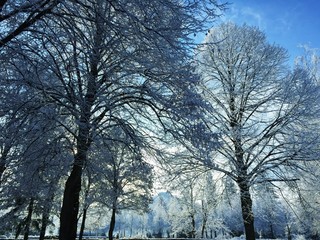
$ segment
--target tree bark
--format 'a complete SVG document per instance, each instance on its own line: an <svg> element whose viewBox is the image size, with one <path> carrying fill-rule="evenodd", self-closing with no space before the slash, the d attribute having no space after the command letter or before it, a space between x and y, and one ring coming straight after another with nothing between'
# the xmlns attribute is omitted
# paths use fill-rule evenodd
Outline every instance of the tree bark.
<svg viewBox="0 0 320 240"><path fill-rule="evenodd" d="M115 207L113 207L112 212L111 220L110 222L110 226L108 234L109 240L113 240L113 232L115 227L116 211Z"/></svg>
<svg viewBox="0 0 320 240"><path fill-rule="evenodd" d="M79 198L81 187L82 166L74 165L70 175L67 180L64 193L63 203L61 211L60 220L60 229L59 240L72 240L76 239L77 229L79 205Z"/></svg>
<svg viewBox="0 0 320 240"><path fill-rule="evenodd" d="M79 235L79 240L82 240L85 227L86 216L87 212L87 208L84 208L83 211L82 221L80 230Z"/></svg>
<svg viewBox="0 0 320 240"><path fill-rule="evenodd" d="M202 213L203 217L202 221L201 234L201 238L204 238L205 236L207 222L207 218L208 218L206 209L204 205L204 201L202 199Z"/></svg>
<svg viewBox="0 0 320 240"><path fill-rule="evenodd" d="M243 221L244 221L244 226L245 230L246 240L255 240L255 238L254 217L252 209L252 201L248 184L243 180L239 180L238 183L240 190L241 205Z"/></svg>
<svg viewBox="0 0 320 240"><path fill-rule="evenodd" d="M2 183L2 176L4 172L6 169L6 160L8 153L9 155L10 147L5 146L3 151L1 155L0 162L0 187Z"/></svg>
<svg viewBox="0 0 320 240"><path fill-rule="evenodd" d="M195 225L195 218L194 213L191 213L191 217L190 215L191 219L191 230L189 234L190 239L191 238L195 238L195 232L196 234Z"/></svg>
<svg viewBox="0 0 320 240"><path fill-rule="evenodd" d="M85 97L85 102L83 110L81 115L79 127L79 131L77 139L77 153L74 159L73 168L70 175L67 180L64 193L63 202L60 219L60 229L59 240L72 240L76 239L79 207L79 199L81 188L81 182L83 167L87 161L87 156L90 145L92 140L90 138L90 125L91 109L94 101L95 95L95 87L94 76L88 83L88 91ZM96 74L96 65L92 66Z"/></svg>
<svg viewBox="0 0 320 240"><path fill-rule="evenodd" d="M292 240L291 229L291 228L287 223L287 238L288 240Z"/></svg>
<svg viewBox="0 0 320 240"><path fill-rule="evenodd" d="M273 226L272 222L269 223L270 229L270 237L271 239L275 239L276 238L274 233Z"/></svg>
<svg viewBox="0 0 320 240"><path fill-rule="evenodd" d="M47 211L46 208L44 211L46 211L46 212L43 212L41 223L41 227L39 236L39 240L44 240L45 236L45 234L48 223L49 215L49 211L51 210Z"/></svg>
<svg viewBox="0 0 320 240"><path fill-rule="evenodd" d="M32 215L34 207L34 200L35 199L31 198L29 203L28 210L28 214L25 222L24 233L24 240L28 240L30 227L32 218Z"/></svg>
<svg viewBox="0 0 320 240"><path fill-rule="evenodd" d="M51 209L52 209L53 202L55 194L55 186L51 186L50 188L49 195L48 193L49 197L47 200L48 201L45 205L42 214L41 227L39 236L39 240L43 240L45 237L46 230L48 223Z"/></svg>

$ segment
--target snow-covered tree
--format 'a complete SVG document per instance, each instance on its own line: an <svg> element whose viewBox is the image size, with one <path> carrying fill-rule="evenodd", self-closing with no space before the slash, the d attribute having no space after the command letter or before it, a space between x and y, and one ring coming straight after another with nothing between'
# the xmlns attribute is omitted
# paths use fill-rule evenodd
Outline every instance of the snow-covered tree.
<svg viewBox="0 0 320 240"><path fill-rule="evenodd" d="M320 232L319 224L320 220L319 215L319 192L320 188L318 178L319 180L320 168L319 163L313 163L309 168L309 172L304 175L302 180L297 183L292 185L290 189L291 193L291 198L292 206L290 210L294 216L291 221L291 233L296 234L301 234L309 238L316 238L319 236Z"/></svg>
<svg viewBox="0 0 320 240"><path fill-rule="evenodd" d="M1 205L0 209L6 213L0 216L3 229L8 229L15 230L18 236L20 232L24 234L24 239L28 239L29 230L32 223L37 223L39 229L40 239L44 238L47 227L49 223L49 218L55 204L57 190L62 186L59 183L62 177L66 172L66 166L68 159L60 152L63 148L64 143L59 137L56 139L52 138L52 132L41 131L37 128L41 125L34 122L33 129L28 129L35 134L24 135L24 141L14 148L19 148L19 155L14 155L15 159L8 164L4 174L6 181L2 184L0 197ZM38 119L34 116L33 121Z"/></svg>
<svg viewBox="0 0 320 240"><path fill-rule="evenodd" d="M304 173L303 180L293 186L292 190L295 197L294 208L296 219L295 224L297 229L295 229L298 233L302 233L308 237L316 238L320 235L319 222L319 192L320 186L317 180L319 177L320 172L319 171L320 167L318 161L308 166L308 171ZM312 79L316 86L315 90L319 93L320 75L320 56L319 49L313 48L308 45L301 45L304 51L303 55L296 58L295 64L297 68L301 68L309 72ZM316 112L319 108L319 101L316 101L312 107L314 107ZM319 116L318 114L314 121L314 122L318 122ZM319 134L319 129L315 129L315 134Z"/></svg>
<svg viewBox="0 0 320 240"><path fill-rule="evenodd" d="M269 238L275 239L273 238L283 237L286 229L287 224L286 213L287 215L286 208L281 200L279 195L276 191L275 187L269 183L265 183L258 186L259 188L254 190L258 192L255 195L253 208L256 215L257 216L255 220L256 231L258 232L260 237Z"/></svg>
<svg viewBox="0 0 320 240"><path fill-rule="evenodd" d="M170 237L171 231L171 225L169 219L170 212L169 211L170 205L172 201L173 197L170 192L160 192L155 196L151 205L150 204L151 216L151 221L150 219L151 224L150 224L152 229L150 232L151 235L155 237Z"/></svg>
<svg viewBox="0 0 320 240"><path fill-rule="evenodd" d="M212 106L212 113L207 116L207 127L219 136L220 146L209 153L203 154L198 157L185 158L185 163L201 168L214 170L225 174L236 183L240 191L241 206L245 232L247 239L255 239L254 218L252 203L251 189L253 185L266 182L279 181L297 181L300 177L300 171L306 168L302 166L310 160L315 160L314 150L317 145L317 137L314 131L316 127L312 121L316 109L312 107L318 100L317 91L310 76L307 71L297 67L291 74L286 65L287 53L283 48L267 43L265 35L259 29L245 25L239 26L232 23L225 23L211 30L202 48L199 49L199 71L202 75L203 85L203 95Z"/></svg>
<svg viewBox="0 0 320 240"><path fill-rule="evenodd" d="M167 127L166 122L188 116L186 111L191 103L189 97L194 95L192 86L196 79L190 74L189 55L193 41L192 35L205 29L205 20L216 17L216 9L220 7L214 0L178 2L170 0L162 1L94 1L80 0L78 1L65 1L55 6L55 14L36 22L37 31L33 31L15 44L10 44L10 48L6 48L6 54L11 56L14 67L10 68L21 75L22 82L37 90L47 101L56 105L60 112L60 116L69 116L68 122L60 118L56 119L69 135L70 142L76 142L72 148L74 155L74 163L65 186L64 197L61 213L60 239L74 239L76 235L82 172L87 163L91 146L101 132L115 125L120 126L126 131L128 136L142 146L146 146L139 138L147 133L151 137L151 132L160 127ZM23 66L17 64L23 62ZM170 117L176 115L175 119Z"/></svg>
<svg viewBox="0 0 320 240"><path fill-rule="evenodd" d="M90 159L93 158L87 166L94 175L94 183L97 191L100 196L96 201L108 207L111 211L111 218L109 228L109 239L112 240L116 219L116 214L123 210L132 210L144 212L148 211L148 207L152 199L151 196L153 185L153 178L152 167L143 158L140 147L135 145L131 138L120 127L112 130L109 137L110 139L114 138L119 142L107 141L101 138L102 143L96 142L93 148L92 156L89 155Z"/></svg>
<svg viewBox="0 0 320 240"><path fill-rule="evenodd" d="M0 141L1 147L1 163L2 169L1 173L0 200L1 204L0 208L2 213L0 215L2 229L6 230L10 229L15 231L24 233L24 239L28 238L29 230L32 222L36 222L39 226L40 239L44 238L45 230L48 225L51 212L55 203L55 195L60 186L59 181L66 172L67 165L70 163L68 158L71 154L67 154L68 146L64 133L59 127L55 121L56 109L49 104L44 104L41 97L29 89L18 84L16 86L17 80L13 74L10 82L2 82L2 99L7 100L0 105L3 112L1 120L1 128L2 128ZM15 93L21 93L17 96L13 97Z"/></svg>
<svg viewBox="0 0 320 240"><path fill-rule="evenodd" d="M295 61L295 65L304 69L308 71L313 79L319 84L320 78L320 56L319 49L313 48L307 45L304 45L300 47L302 47L304 51L304 55L296 57Z"/></svg>
<svg viewBox="0 0 320 240"><path fill-rule="evenodd" d="M13 0L2 0L0 3L0 22L1 26L0 41L0 49L7 44L12 40L25 31L28 31L31 26L37 21L49 14L52 14L55 7L62 1L58 0L37 0L33 1Z"/></svg>
<svg viewBox="0 0 320 240"><path fill-rule="evenodd" d="M218 207L222 202L221 182L218 176L213 176L211 171L200 174L196 172L185 174L187 173L181 173L181 175L175 175L173 181L171 178L169 186L173 193L171 200L166 204L166 221L170 226L170 232L176 236L193 238L197 237L206 238L215 237L224 230L228 231L222 217L218 213Z"/></svg>

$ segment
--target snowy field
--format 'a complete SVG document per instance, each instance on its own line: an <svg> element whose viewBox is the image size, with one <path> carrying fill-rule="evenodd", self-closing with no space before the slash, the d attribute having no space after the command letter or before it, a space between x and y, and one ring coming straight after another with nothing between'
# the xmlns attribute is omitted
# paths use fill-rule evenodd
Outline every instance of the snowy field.
<svg viewBox="0 0 320 240"><path fill-rule="evenodd" d="M244 235L239 237L227 238L219 237L211 239L195 238L122 238L116 240L243 240L245 239ZM84 239L82 240L108 240L108 238L107 237L99 236L86 236L82 238ZM292 237L292 240L306 240L306 238L302 235L296 235ZM0 240L15 240L15 238L8 237L4 235L0 235ZM39 236L29 236L29 240L39 239ZM257 240L259 239L264 240L274 240L276 239L261 238L257 238ZM47 238L45 239L51 240L55 240L59 238ZM275 240L286 240L286 238L278 238ZM20 236L16 239L23 239L23 236Z"/></svg>

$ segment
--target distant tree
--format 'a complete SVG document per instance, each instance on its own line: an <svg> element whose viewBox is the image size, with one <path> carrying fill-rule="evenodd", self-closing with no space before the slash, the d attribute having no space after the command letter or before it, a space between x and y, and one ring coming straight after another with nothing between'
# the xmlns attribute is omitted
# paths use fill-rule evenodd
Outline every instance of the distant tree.
<svg viewBox="0 0 320 240"><path fill-rule="evenodd" d="M222 205L231 205L223 199L224 195L221 189L223 189L223 179L217 175L211 174L213 173L209 171L202 174L195 173L193 176L188 174L189 178L185 178L185 174L179 177L180 186L173 188L179 191L179 194L176 199L181 206L180 214L174 214L184 221L180 219L181 223L173 221L172 224L175 229L178 227L181 232L194 238L196 237L207 238L214 238L218 236L218 234L223 235L228 235L229 231L225 221L229 220L229 216L224 218L227 214L224 215L219 213L219 211L224 211ZM187 232L191 230L191 232Z"/></svg>
<svg viewBox="0 0 320 240"><path fill-rule="evenodd" d="M149 232L152 228L149 216L150 213L143 213L139 211L129 210L123 210L118 214L117 215L117 219L114 234L120 238L141 238L150 237L150 232Z"/></svg>
<svg viewBox="0 0 320 240"><path fill-rule="evenodd" d="M181 202L178 198L174 198L170 200L169 209L169 222L171 226L172 232L177 238L183 237L188 238L192 237L190 235L193 227L191 218L195 215L194 214L193 212L191 216L190 213L190 209L188 209L187 205L182 203Z"/></svg>
<svg viewBox="0 0 320 240"><path fill-rule="evenodd" d="M199 211L198 209L198 205L196 204L197 196L196 187L196 182L194 181L188 181L190 182L185 182L182 184L183 188L181 191L182 196L178 198L178 200L182 206L185 212L184 211L185 216L184 217L187 224L186 225L184 229L182 229L181 233L187 234L185 235L190 238L194 238L196 237L196 233L197 225L196 227L197 216Z"/></svg>
<svg viewBox="0 0 320 240"><path fill-rule="evenodd" d="M293 186L293 191L296 197L296 204L297 204L295 209L298 215L299 222L300 228L300 232L308 237L313 238L319 238L320 232L319 224L320 220L319 215L319 203L318 199L320 186L318 181L320 172L319 169L320 169L319 162L315 162L308 166L308 172L304 173L304 180ZM320 83L320 54L319 50L311 47L307 45L302 46L304 50L304 54L296 58L296 66L304 69L309 72L313 80L318 87ZM317 122L319 118L318 114L318 118L313 121ZM316 134L319 134L319 128L316 132Z"/></svg>
<svg viewBox="0 0 320 240"><path fill-rule="evenodd" d="M199 199L201 203L201 221L200 234L201 238L211 238L213 237L211 233L211 232L219 227L214 224L215 222L216 224L215 216L216 208L218 205L219 200L221 195L217 190L217 183L220 182L213 178L213 176L212 172L207 172L200 180L200 184L198 181L200 195L199 193Z"/></svg>
<svg viewBox="0 0 320 240"><path fill-rule="evenodd" d="M31 139L38 136L31 130L34 128L32 120L32 113L35 113L42 105L37 102L41 101L38 97L31 92L25 90L25 88L19 84L15 84L16 76L14 75L7 81L2 81L0 87L1 89L0 94L1 98L0 109L0 117L1 121L0 126L1 131L0 136L0 186L8 180L5 172L10 164L21 153L18 146L24 145L24 149ZM2 71L0 75L3 80L6 76L6 71ZM3 66L5 70L7 66ZM19 92L19 97L16 96Z"/></svg>
<svg viewBox="0 0 320 240"><path fill-rule="evenodd" d="M0 140L1 146L1 161L2 165L0 193L1 204L0 209L6 213L0 215L2 229L16 230L16 233L24 232L24 238L28 238L29 230L31 225L36 222L39 226L40 232L40 239L44 238L46 228L49 222L49 216L54 205L54 200L57 189L60 187L59 182L67 167L68 163L68 155L65 150L68 146L64 133L60 131L55 118L55 109L49 104L45 104L42 100L41 96L37 95L18 84L14 85L18 79L12 78L10 86L4 82L2 86L2 97L7 100L5 105L2 103L1 109L5 112L2 116L2 128ZM8 99L18 92L22 94L18 97ZM28 212L26 217L24 212Z"/></svg>
<svg viewBox="0 0 320 240"><path fill-rule="evenodd" d="M90 206L94 204L93 208L98 208L105 209L102 211L107 211L111 210L111 215L109 227L109 238L112 239L115 226L116 226L116 216L123 211L134 211L143 213L149 210L149 205L152 199L151 196L153 185L153 174L151 165L145 161L140 148L131 140L121 128L115 128L110 133L104 132L104 138L96 141L89 156L90 162L85 168L85 170L82 199L83 204L82 220L79 238L82 239L83 234L85 227L86 216ZM106 136L108 136L108 140L105 140Z"/></svg>
<svg viewBox="0 0 320 240"><path fill-rule="evenodd" d="M273 239L283 237L285 236L285 231L287 223L286 220L286 208L280 198L281 196L276 192L276 188L269 183L265 183L260 185L254 190L258 192L254 195L258 195L254 199L255 203L253 206L254 211L256 214L257 218L255 219L257 232L258 232L261 238L269 238Z"/></svg>
<svg viewBox="0 0 320 240"><path fill-rule="evenodd" d="M152 231L151 232L154 237L170 237L171 231L171 226L169 220L169 205L173 197L170 192L161 192L155 196L151 205L150 204L151 214L151 221L150 219Z"/></svg>
<svg viewBox="0 0 320 240"><path fill-rule="evenodd" d="M135 142L120 128L115 128L109 133L110 135L109 139L116 138L117 142L109 141L101 139L102 142L97 141L93 147L93 153L89 155L90 163L87 167L94 175L92 184L94 184L96 189L95 190L99 196L95 201L108 207L111 211L111 216L108 235L110 240L113 240L113 234L116 221L116 214L123 210L131 210L145 212L149 210L149 205L152 200L153 178L152 167L143 159L143 155L139 146L135 145Z"/></svg>
<svg viewBox="0 0 320 240"><path fill-rule="evenodd" d="M317 158L314 154L318 140L314 130L316 126L312 121L317 111L314 104L318 101L317 90L307 71L297 67L291 74L285 64L288 55L283 48L268 44L264 34L256 28L247 26L237 26L231 23L225 23L211 30L202 48L199 49L199 71L202 75L203 85L202 91L204 97L212 107L212 114L207 116L207 128L218 136L221 145L210 148L210 142L197 143L198 147L193 149L194 156L187 157L187 153L181 154L177 162L180 166L181 171L187 171L188 165L195 169L210 169L223 173L236 183L240 191L241 208L246 238L250 240L255 238L254 217L251 192L253 185L266 182L279 181L297 181L300 177L300 171L307 169L302 165Z"/></svg>
<svg viewBox="0 0 320 240"><path fill-rule="evenodd" d="M319 186L314 186L317 184L310 184L302 186L299 192L299 197L296 202L296 207L295 209L298 216L298 221L295 222L299 227L297 232L300 233L309 238L313 238L314 239L319 238L320 233L319 222L320 224L319 211ZM318 179L318 175L316 179Z"/></svg>
<svg viewBox="0 0 320 240"><path fill-rule="evenodd" d="M281 188L282 195L286 192L290 192L290 195L285 198L286 203L290 203L286 208L286 231L288 238L292 238L294 234L300 234L306 236L304 237L315 239L319 237L320 231L319 224L320 220L319 215L319 190L320 188L318 179L319 179L320 169L319 162L315 162L308 166L308 172L301 173L301 181L291 184L285 188Z"/></svg>
<svg viewBox="0 0 320 240"><path fill-rule="evenodd" d="M312 47L307 45L304 45L300 47L304 50L304 54L295 58L295 65L298 67L302 68L309 72L312 78L319 84L320 78L320 56L319 49L313 48Z"/></svg>
<svg viewBox="0 0 320 240"><path fill-rule="evenodd" d="M94 188L93 184L92 183L93 180L91 175L91 171L85 171L84 177L83 177L82 181L86 183L82 183L83 188L82 191L83 193L81 197L80 195L82 202L82 209L81 216L82 222L81 220L81 225L79 233L79 240L82 240L86 224L87 213L90 206L94 201L95 190L94 189L92 194L92 187Z"/></svg>
<svg viewBox="0 0 320 240"><path fill-rule="evenodd" d="M225 175L221 180L221 199L218 203L216 212L216 216L223 224L223 228L216 233L227 237L230 233L231 236L241 236L244 232L243 227L243 223L241 211L241 207L239 199L239 191L236 185L237 184Z"/></svg>
<svg viewBox="0 0 320 240"><path fill-rule="evenodd" d="M178 191L179 195L174 198L170 203L169 214L169 222L171 225L172 231L179 237L183 237L194 238L199 235L199 226L204 224L205 220L206 221L203 210L204 206L204 202L201 203L202 199L204 201L202 188L199 184L202 175L198 176L197 173L190 173L181 175L173 181L171 181L170 186L174 191Z"/></svg>

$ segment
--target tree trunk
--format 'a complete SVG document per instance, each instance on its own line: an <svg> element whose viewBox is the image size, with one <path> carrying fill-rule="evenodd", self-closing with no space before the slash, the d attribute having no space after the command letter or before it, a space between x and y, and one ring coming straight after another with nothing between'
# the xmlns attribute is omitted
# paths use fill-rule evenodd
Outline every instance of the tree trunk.
<svg viewBox="0 0 320 240"><path fill-rule="evenodd" d="M47 213L43 213L41 224L41 227L39 236L39 240L44 240L45 236L46 228L48 224L49 214Z"/></svg>
<svg viewBox="0 0 320 240"><path fill-rule="evenodd" d="M275 234L274 233L273 226L272 222L269 223L270 229L270 237L271 239L275 239Z"/></svg>
<svg viewBox="0 0 320 240"><path fill-rule="evenodd" d="M292 240L291 229L289 225L287 223L287 238L288 240Z"/></svg>
<svg viewBox="0 0 320 240"><path fill-rule="evenodd" d="M51 206L53 204L49 203L47 203L51 205L48 207L45 207L43 211L41 223L41 227L39 236L39 240L44 240L46 229L48 224L50 209L51 211Z"/></svg>
<svg viewBox="0 0 320 240"><path fill-rule="evenodd" d="M206 231L207 219L208 218L207 216L207 212L203 199L202 201L202 213L203 217L202 221L201 234L201 238L205 238L204 237Z"/></svg>
<svg viewBox="0 0 320 240"><path fill-rule="evenodd" d="M0 185L1 187L2 180L2 176L6 168L5 162L1 160L3 159L1 157L0 164Z"/></svg>
<svg viewBox="0 0 320 240"><path fill-rule="evenodd" d="M59 240L75 240L77 232L77 225L78 219L77 219L79 208L79 196L81 188L81 184L82 166L74 165L70 175L67 180L64 193L63 202L60 218L60 227Z"/></svg>
<svg viewBox="0 0 320 240"><path fill-rule="evenodd" d="M6 160L7 156L9 153L10 148L9 148L5 146L0 159L0 185L1 187L2 180L2 176L4 172L6 169Z"/></svg>
<svg viewBox="0 0 320 240"><path fill-rule="evenodd" d="M82 240L85 227L86 216L87 212L87 208L84 208L83 211L82 221L80 230L79 235L79 240Z"/></svg>
<svg viewBox="0 0 320 240"><path fill-rule="evenodd" d="M39 240L44 240L45 236L46 230L48 223L51 209L52 209L53 202L55 194L56 187L53 185L51 185L50 188L49 194L49 198L46 200L49 201L45 204L42 215L41 226L39 237Z"/></svg>
<svg viewBox="0 0 320 240"><path fill-rule="evenodd" d="M245 230L246 240L255 240L254 218L254 217L252 209L252 201L250 193L249 187L245 180L239 180L238 183L240 190L241 205L243 221L244 221L244 226Z"/></svg>
<svg viewBox="0 0 320 240"><path fill-rule="evenodd" d="M88 185L85 191L84 198L84 204L82 220L81 226L79 234L79 240L82 240L85 227L85 226L87 211L90 205L88 202L89 190L90 190L91 182L91 176L89 172L88 173Z"/></svg>
<svg viewBox="0 0 320 240"><path fill-rule="evenodd" d="M194 229L196 229L195 226L195 217L193 212L191 215L191 222L192 228L190 234L190 238L195 238L195 236L196 230Z"/></svg>
<svg viewBox="0 0 320 240"><path fill-rule="evenodd" d="M110 226L108 234L109 240L113 240L113 232L115 227L116 215L116 211L115 207L113 207L112 212L111 220L110 222Z"/></svg>
<svg viewBox="0 0 320 240"><path fill-rule="evenodd" d="M59 240L76 240L79 206L79 199L81 188L82 180L81 182L83 167L87 160L87 156L89 147L91 142L89 135L90 135L90 129L89 125L90 111L92 104L92 102L87 99L91 98L87 93L86 97L87 103L84 111L80 120L79 130L77 142L77 153L75 156L73 166L71 173L66 182L63 199L63 203L61 211L60 220L60 229Z"/></svg>
<svg viewBox="0 0 320 240"><path fill-rule="evenodd" d="M77 217L79 210L79 196L81 188L81 179L83 167L87 161L88 150L91 144L92 140L90 136L91 126L90 120L92 116L91 110L96 98L97 88L98 66L101 57L100 53L103 36L101 26L102 18L99 12L96 17L97 31L94 37L93 47L91 52L92 56L90 59L90 71L88 75L88 81L86 87L87 91L84 97L84 101L81 105L81 112L78 126L79 128L77 139L77 154L75 155L75 159L72 171L66 183L64 194L63 205L61 210L60 223L60 231L59 240L72 240L76 239L77 229Z"/></svg>
<svg viewBox="0 0 320 240"><path fill-rule="evenodd" d="M31 223L33 210L34 206L34 199L32 198L31 197L30 202L28 208L28 214L25 222L24 233L24 240L28 240L30 227Z"/></svg>

